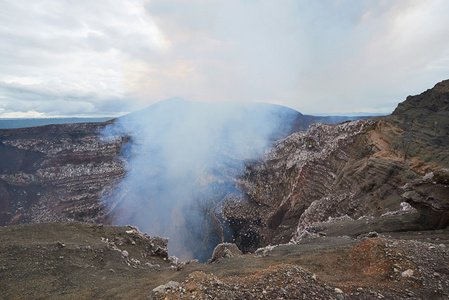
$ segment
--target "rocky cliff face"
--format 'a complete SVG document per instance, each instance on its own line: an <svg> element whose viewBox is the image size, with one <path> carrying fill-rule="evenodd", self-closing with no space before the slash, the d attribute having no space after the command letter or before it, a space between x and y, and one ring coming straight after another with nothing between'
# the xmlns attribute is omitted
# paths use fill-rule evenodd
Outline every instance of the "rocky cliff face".
<svg viewBox="0 0 449 300"><path fill-rule="evenodd" d="M302 238L312 224L335 218L346 218L357 219L365 216L378 217L401 210L401 202L406 201L418 209L420 215L416 222L416 228L443 228L448 225L447 202L449 195L445 168L449 168L449 110L448 106L449 92L449 81L444 81L420 95L408 97L406 101L400 104L391 116L349 122L336 125L322 124L311 125L306 132L297 132L277 142L262 160L248 164L244 175L239 183L247 195L238 201L226 205L225 214L235 232L236 241L240 248L246 251L253 251L258 247L270 244L284 243ZM426 173L435 180L419 181ZM391 232L402 228L390 228Z"/></svg>
<svg viewBox="0 0 449 300"><path fill-rule="evenodd" d="M115 185L124 175L123 162L117 158L126 137L110 142L100 139L99 132L106 123L87 123L83 124L63 124L29 128L0 130L0 225L22 223L54 221L101 221L109 209L105 203L98 201L112 190Z"/></svg>

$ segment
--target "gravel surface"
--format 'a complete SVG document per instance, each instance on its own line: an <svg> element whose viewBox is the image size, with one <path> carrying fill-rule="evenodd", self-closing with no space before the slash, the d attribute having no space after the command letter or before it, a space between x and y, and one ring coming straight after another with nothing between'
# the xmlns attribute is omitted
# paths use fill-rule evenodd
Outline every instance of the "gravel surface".
<svg viewBox="0 0 449 300"><path fill-rule="evenodd" d="M253 253L242 254L238 251L217 251L215 259L205 265L194 261L180 262L164 253L164 239L149 237L130 226L107 226L78 223L49 223L0 227L0 299L210 299L449 299L449 230L376 234L368 232L356 238L345 236L333 236L331 231L311 236L295 244L265 247Z"/></svg>

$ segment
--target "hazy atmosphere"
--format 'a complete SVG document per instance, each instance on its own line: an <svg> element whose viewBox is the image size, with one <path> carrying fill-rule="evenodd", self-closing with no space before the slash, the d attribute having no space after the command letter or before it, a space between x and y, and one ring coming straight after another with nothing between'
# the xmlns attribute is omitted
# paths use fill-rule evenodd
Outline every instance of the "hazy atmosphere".
<svg viewBox="0 0 449 300"><path fill-rule="evenodd" d="M373 299L449 299L449 0L93 0L0 0L0 299Z"/></svg>
<svg viewBox="0 0 449 300"><path fill-rule="evenodd" d="M257 101L285 105L306 114L354 112L388 113L410 93L419 93L449 75L449 1L420 1L160 1L133 0L120 2L108 0L88 1L46 1L0 0L0 117L117 116L171 97L180 97L193 101L213 102L222 101Z"/></svg>

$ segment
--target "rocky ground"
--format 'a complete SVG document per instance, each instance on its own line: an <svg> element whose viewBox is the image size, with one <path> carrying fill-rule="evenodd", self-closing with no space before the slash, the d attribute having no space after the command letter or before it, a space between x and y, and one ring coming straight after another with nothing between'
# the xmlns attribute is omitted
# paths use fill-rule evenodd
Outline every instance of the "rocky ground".
<svg viewBox="0 0 449 300"><path fill-rule="evenodd" d="M345 220L337 220L313 225L319 232L310 235L297 243L259 249L255 253L241 254L235 250L217 252L212 262L201 264L194 261L180 262L173 257L168 257L165 239L151 238L130 226L118 227L79 223L51 223L19 225L0 227L0 283L0 299L236 299L447 299L449 295L449 229L392 233L384 232L380 234L371 230L379 228L379 220L361 219L359 223L364 225L365 231ZM393 222L396 216L386 216L383 220Z"/></svg>

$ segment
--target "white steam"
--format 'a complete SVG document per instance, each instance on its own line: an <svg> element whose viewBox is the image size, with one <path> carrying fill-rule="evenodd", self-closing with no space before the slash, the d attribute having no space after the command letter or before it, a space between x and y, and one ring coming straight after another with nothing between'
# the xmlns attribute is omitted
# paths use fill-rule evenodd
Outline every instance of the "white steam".
<svg viewBox="0 0 449 300"><path fill-rule="evenodd" d="M271 141L289 133L292 123L299 113L295 111L281 106L258 103L207 103L189 102L179 98L174 98L153 105L146 109L119 119L112 125L105 128L103 136L130 135L130 142L122 146L122 158L128 162L127 174L109 202L117 206L114 211L115 222L119 224L132 224L151 235L170 237L169 251L183 259L197 258L203 261L209 257L216 244L232 238L225 221L221 218L220 205L226 197L240 192L234 182L243 171L245 161L257 158L263 153Z"/></svg>

